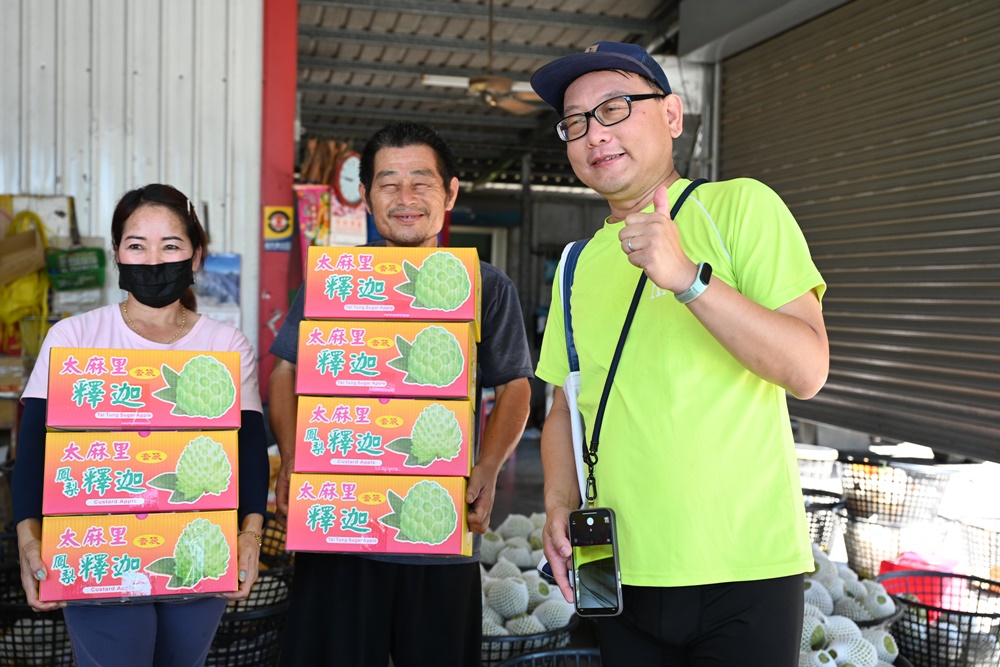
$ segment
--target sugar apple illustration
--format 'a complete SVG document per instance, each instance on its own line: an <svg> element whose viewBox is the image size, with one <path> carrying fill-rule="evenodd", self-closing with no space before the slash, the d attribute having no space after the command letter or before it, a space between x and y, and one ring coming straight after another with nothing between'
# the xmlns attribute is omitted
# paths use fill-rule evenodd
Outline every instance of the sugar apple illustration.
<svg viewBox="0 0 1000 667"><path fill-rule="evenodd" d="M410 437L397 438L387 444L386 448L408 456L403 465L409 467L425 467L437 460L450 461L459 455L463 438L460 424L454 412L443 405L435 403L424 408L415 420Z"/></svg>
<svg viewBox="0 0 1000 667"><path fill-rule="evenodd" d="M464 360L461 346L455 336L441 326L429 326L418 333L411 344L398 334L395 340L400 356L387 362L389 366L407 374L402 381L406 384L411 384L442 387L448 386L458 378L462 371Z"/></svg>
<svg viewBox="0 0 1000 667"><path fill-rule="evenodd" d="M169 589L192 588L205 578L218 579L227 572L231 552L227 540L220 526L206 519L198 518L187 524L175 544L173 557L160 558L146 567L146 571L154 574L169 575L171 578L166 587Z"/></svg>
<svg viewBox="0 0 1000 667"><path fill-rule="evenodd" d="M234 405L236 394L235 381L226 366L211 356L199 355L187 361L179 374L164 363L160 369L167 386L153 393L154 397L166 402L174 404L170 414L214 419L222 416Z"/></svg>
<svg viewBox="0 0 1000 667"><path fill-rule="evenodd" d="M228 489L232 475L232 466L222 444L206 436L198 436L189 442L179 455L176 472L161 474L149 481L149 485L156 488L174 491L167 502L174 503L193 503L205 494L219 495Z"/></svg>
<svg viewBox="0 0 1000 667"><path fill-rule="evenodd" d="M397 292L414 297L412 304L413 308L447 311L456 310L467 301L471 293L471 284L464 266L460 260L450 252L440 251L428 255L419 268L407 261L403 260L403 268L408 281L396 287Z"/></svg>
<svg viewBox="0 0 1000 667"><path fill-rule="evenodd" d="M384 525L398 529L397 541L436 545L445 542L457 529L458 517L454 502L446 489L433 480L423 480L414 485L402 499L390 489L387 494L392 513L384 516L379 519Z"/></svg>

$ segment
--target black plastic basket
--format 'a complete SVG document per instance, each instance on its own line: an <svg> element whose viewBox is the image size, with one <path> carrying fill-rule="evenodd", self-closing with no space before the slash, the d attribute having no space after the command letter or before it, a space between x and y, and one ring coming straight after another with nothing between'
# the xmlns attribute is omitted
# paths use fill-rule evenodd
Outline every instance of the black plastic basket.
<svg viewBox="0 0 1000 667"><path fill-rule="evenodd" d="M839 523L835 512L844 506L843 499L840 495L833 492L811 489L802 489L811 541L821 547L825 552L829 552L832 546Z"/></svg>
<svg viewBox="0 0 1000 667"><path fill-rule="evenodd" d="M863 578L873 579L879 574L882 561L895 561L902 552L933 553L938 550L944 541L947 533L947 526L943 520L914 522L906 524L885 522L872 518L861 518L849 515L846 509L838 509L837 514L843 530L844 542L850 568Z"/></svg>
<svg viewBox="0 0 1000 667"><path fill-rule="evenodd" d="M35 612L26 603L20 580L20 566L16 563L0 563L0 665L12 667L33 667L40 665L55 667L69 667L75 664L69 639L61 609L49 612Z"/></svg>
<svg viewBox="0 0 1000 667"><path fill-rule="evenodd" d="M294 569L291 553L285 551L285 530L278 525L269 513L262 540L258 578L246 599L228 602L223 622L227 621L228 615L254 611L287 602L290 596Z"/></svg>
<svg viewBox="0 0 1000 667"><path fill-rule="evenodd" d="M482 641L481 655L483 667L494 667L513 658L534 652L562 648L568 645L572 633L579 623L579 618L574 614L568 624L562 628L532 635L514 636L483 636Z"/></svg>
<svg viewBox="0 0 1000 667"><path fill-rule="evenodd" d="M976 525L963 521L954 522L959 526L964 540L968 574L987 579L1000 580L1000 522L993 521L988 525Z"/></svg>
<svg viewBox="0 0 1000 667"><path fill-rule="evenodd" d="M0 534L0 564L19 563L19 554L16 533L11 533L5 532Z"/></svg>
<svg viewBox="0 0 1000 667"><path fill-rule="evenodd" d="M568 649L564 650L557 650L545 651L523 655L501 663L500 667L600 667L602 663L599 650L595 649Z"/></svg>
<svg viewBox="0 0 1000 667"><path fill-rule="evenodd" d="M901 652L916 667L1000 667L1000 583L972 576L928 571L898 571L884 574L877 579L904 609L904 614L891 628Z"/></svg>
<svg viewBox="0 0 1000 667"><path fill-rule="evenodd" d="M842 472L842 480L845 505L849 514L855 517L876 519L883 522L904 523L935 520L950 477L950 472L937 469L932 466L904 464L878 465L853 463L844 465Z"/></svg>
<svg viewBox="0 0 1000 667"><path fill-rule="evenodd" d="M211 646L205 663L206 667L272 667L278 663L287 616L289 603L286 602L252 611L229 613L224 615Z"/></svg>
<svg viewBox="0 0 1000 667"><path fill-rule="evenodd" d="M273 514L268 513L262 539L259 575L247 599L229 602L209 651L205 665L211 667L272 667L278 663L288 611L292 580L294 572L293 555L285 550L285 530L275 522Z"/></svg>

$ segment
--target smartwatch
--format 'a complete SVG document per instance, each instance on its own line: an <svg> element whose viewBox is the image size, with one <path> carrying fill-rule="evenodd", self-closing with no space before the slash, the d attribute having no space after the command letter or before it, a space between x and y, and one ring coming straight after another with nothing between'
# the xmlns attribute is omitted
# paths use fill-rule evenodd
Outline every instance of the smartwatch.
<svg viewBox="0 0 1000 667"><path fill-rule="evenodd" d="M706 262L700 262L697 266L698 271L697 276L693 284L686 290L680 293L675 294L675 298L682 304L687 304L697 298L706 290L712 275L712 268L710 264Z"/></svg>

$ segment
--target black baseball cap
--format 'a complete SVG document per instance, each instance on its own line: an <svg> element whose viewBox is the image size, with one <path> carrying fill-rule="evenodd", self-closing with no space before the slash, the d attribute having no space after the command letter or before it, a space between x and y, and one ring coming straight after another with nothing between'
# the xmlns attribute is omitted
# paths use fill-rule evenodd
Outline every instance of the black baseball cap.
<svg viewBox="0 0 1000 667"><path fill-rule="evenodd" d="M541 67L532 75L530 83L535 92L558 112L562 113L565 92L571 83L586 73L604 70L621 70L637 74L657 84L665 93L670 94L671 90L667 78L660 65L640 45L603 41L592 45L582 52L568 55L557 59Z"/></svg>

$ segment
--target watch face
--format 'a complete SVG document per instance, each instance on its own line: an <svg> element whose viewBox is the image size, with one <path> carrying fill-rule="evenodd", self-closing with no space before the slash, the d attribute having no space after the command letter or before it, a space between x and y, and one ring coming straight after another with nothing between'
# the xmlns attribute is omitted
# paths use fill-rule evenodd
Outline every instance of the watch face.
<svg viewBox="0 0 1000 667"><path fill-rule="evenodd" d="M703 284L708 285L709 282L712 275L712 266L708 262L704 262L700 274L699 279Z"/></svg>
<svg viewBox="0 0 1000 667"><path fill-rule="evenodd" d="M355 206L361 203L360 182L360 157L356 154L351 154L342 160L338 168L335 185L337 193L342 201L348 205Z"/></svg>

